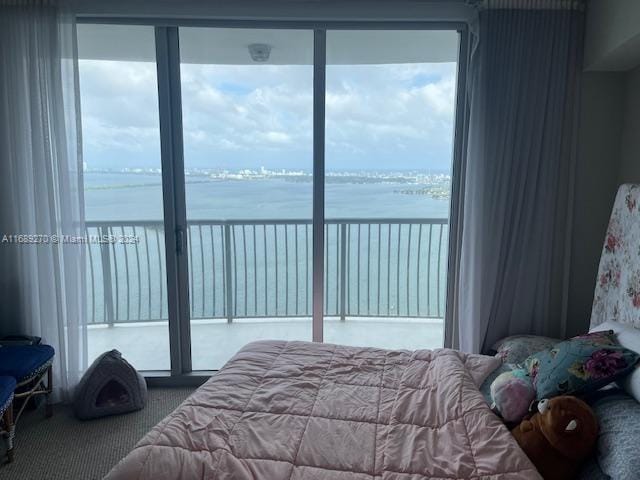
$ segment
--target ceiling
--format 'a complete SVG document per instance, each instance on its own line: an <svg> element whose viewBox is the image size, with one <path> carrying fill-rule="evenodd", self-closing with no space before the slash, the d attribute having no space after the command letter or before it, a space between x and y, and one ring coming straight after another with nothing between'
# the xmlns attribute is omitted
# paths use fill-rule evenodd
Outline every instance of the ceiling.
<svg viewBox="0 0 640 480"><path fill-rule="evenodd" d="M456 62L458 53L458 33L454 31L422 30L328 30L327 35L327 63L332 64L386 64ZM313 30L223 28L185 27L180 29L181 61L185 63L240 65L253 64L248 47L252 44L267 44L272 48L267 64L297 65L295 64L313 64ZM78 49L80 59L132 61L151 61L155 60L154 27L142 26L91 24L78 24Z"/></svg>

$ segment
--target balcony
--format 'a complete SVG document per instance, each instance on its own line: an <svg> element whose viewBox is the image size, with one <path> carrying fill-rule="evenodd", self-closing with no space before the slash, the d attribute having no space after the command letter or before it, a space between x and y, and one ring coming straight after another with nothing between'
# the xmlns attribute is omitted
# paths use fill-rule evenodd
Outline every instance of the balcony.
<svg viewBox="0 0 640 480"><path fill-rule="evenodd" d="M191 330L194 366L203 365L208 369L220 368L235 351L247 342L262 338L311 339L312 238L310 220L197 220L189 222L186 249L188 254ZM397 348L432 348L442 346L446 285L448 226L446 219L330 219L325 224L325 342ZM129 243L87 243L87 292L89 359L110 348L118 348L137 368L153 370L169 369L169 352L164 226L160 221L129 221L125 222L86 222L87 235L91 238L117 237L138 239Z"/></svg>

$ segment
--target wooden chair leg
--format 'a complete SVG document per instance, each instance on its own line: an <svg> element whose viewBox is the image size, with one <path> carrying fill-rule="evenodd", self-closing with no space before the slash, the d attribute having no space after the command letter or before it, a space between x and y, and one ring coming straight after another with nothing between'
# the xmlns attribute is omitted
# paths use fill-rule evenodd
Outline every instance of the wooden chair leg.
<svg viewBox="0 0 640 480"><path fill-rule="evenodd" d="M49 418L53 415L53 411L51 402L52 384L52 366L50 365L47 371L47 392L45 396L46 397L45 410L45 418Z"/></svg>
<svg viewBox="0 0 640 480"><path fill-rule="evenodd" d="M13 402L9 404L9 405L5 411L3 416L6 429L8 433L7 440L7 459L9 463L13 462L14 458L14 446L15 426L13 416Z"/></svg>

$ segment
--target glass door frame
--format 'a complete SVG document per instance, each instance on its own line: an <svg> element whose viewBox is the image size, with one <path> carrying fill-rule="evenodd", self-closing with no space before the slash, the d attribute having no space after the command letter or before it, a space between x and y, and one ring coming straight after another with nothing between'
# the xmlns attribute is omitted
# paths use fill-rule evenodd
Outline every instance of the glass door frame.
<svg viewBox="0 0 640 480"><path fill-rule="evenodd" d="M324 305L324 274L325 113L326 67L326 35L328 30L444 30L455 31L459 34L452 161L452 186L450 208L446 300L444 324L444 347L455 347L453 327L454 295L454 283L458 270L459 207L463 192L464 148L468 118L466 82L470 51L468 24L464 22L422 21L290 21L190 19L161 19L126 17L83 16L77 18L77 23L96 24L117 24L154 26L155 30L160 130L165 242L171 371L143 371L148 384L161 386L197 385L206 381L214 370L192 371L189 295L187 244L187 217L186 208L180 72L179 27L286 29L309 30L314 31L313 90L313 196L312 241L312 339L316 342L323 342Z"/></svg>

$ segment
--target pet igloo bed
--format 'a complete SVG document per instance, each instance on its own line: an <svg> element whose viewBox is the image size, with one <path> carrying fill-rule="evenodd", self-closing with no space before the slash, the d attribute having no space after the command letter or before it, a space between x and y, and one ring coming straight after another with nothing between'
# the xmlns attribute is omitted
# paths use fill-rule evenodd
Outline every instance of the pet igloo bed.
<svg viewBox="0 0 640 480"><path fill-rule="evenodd" d="M134 411L144 408L147 398L147 389L144 379L122 356L118 350L111 350L100 355L89 368L84 375L76 390L74 402L74 410L77 417L83 420Z"/></svg>

